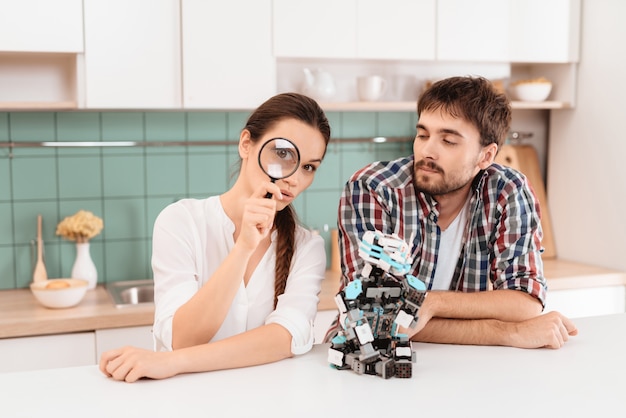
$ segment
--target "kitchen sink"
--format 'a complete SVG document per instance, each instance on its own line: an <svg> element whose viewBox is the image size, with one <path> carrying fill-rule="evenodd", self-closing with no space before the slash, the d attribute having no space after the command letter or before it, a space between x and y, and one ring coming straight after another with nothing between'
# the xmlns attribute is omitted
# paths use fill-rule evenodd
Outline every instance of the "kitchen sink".
<svg viewBox="0 0 626 418"><path fill-rule="evenodd" d="M150 304L154 304L154 285L153 280L149 279L144 280L138 280L122 281L107 283L105 287L110 297L117 308L122 308L132 306L136 306Z"/></svg>

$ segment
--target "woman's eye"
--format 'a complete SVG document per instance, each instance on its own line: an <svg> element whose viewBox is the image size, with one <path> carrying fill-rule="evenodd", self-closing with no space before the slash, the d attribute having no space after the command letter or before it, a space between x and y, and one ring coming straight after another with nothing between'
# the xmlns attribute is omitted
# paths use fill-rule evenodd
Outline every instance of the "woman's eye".
<svg viewBox="0 0 626 418"><path fill-rule="evenodd" d="M278 159L283 160L296 161L297 157L293 151L289 149L281 148L277 148L273 150L275 154Z"/></svg>
<svg viewBox="0 0 626 418"><path fill-rule="evenodd" d="M302 167L306 170L305 171L311 172L315 172L317 169L317 167L313 165L309 164L306 164Z"/></svg>

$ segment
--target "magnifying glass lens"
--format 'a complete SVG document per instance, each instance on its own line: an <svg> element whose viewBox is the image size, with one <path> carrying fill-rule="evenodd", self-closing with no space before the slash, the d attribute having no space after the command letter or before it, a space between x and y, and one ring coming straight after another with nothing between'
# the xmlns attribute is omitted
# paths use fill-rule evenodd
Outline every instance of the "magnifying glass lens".
<svg viewBox="0 0 626 418"><path fill-rule="evenodd" d="M259 155L259 163L264 172L270 177L272 181L288 177L294 173L297 169L300 161L299 149L289 140L281 138L274 138L263 145Z"/></svg>
<svg viewBox="0 0 626 418"><path fill-rule="evenodd" d="M259 153L258 161L261 168L270 178L271 182L288 177L296 172L300 163L300 154L296 145L288 139L282 138L274 138L264 143ZM272 197L269 192L266 197Z"/></svg>

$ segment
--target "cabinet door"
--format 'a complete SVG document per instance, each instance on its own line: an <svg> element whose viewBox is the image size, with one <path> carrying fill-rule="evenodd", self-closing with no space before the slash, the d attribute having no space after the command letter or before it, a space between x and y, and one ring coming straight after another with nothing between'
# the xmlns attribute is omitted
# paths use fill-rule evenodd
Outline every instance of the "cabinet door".
<svg viewBox="0 0 626 418"><path fill-rule="evenodd" d="M558 311L570 318L576 318L592 316L607 315L626 312L626 287L622 286L609 286L605 287L585 288L548 291L545 310L546 312L553 311Z"/></svg>
<svg viewBox="0 0 626 418"><path fill-rule="evenodd" d="M184 108L219 108L223 109L254 108L276 93L276 66L272 51L271 0L234 0L226 2L213 2L202 0L182 0Z"/></svg>
<svg viewBox="0 0 626 418"><path fill-rule="evenodd" d="M307 0L273 0L273 9L274 54L278 57L340 58L354 58L356 54L356 20L357 0L318 0L314 2Z"/></svg>
<svg viewBox="0 0 626 418"><path fill-rule="evenodd" d="M338 310L323 310L317 312L314 322L314 332L315 338L314 343L319 344L323 343L324 338L326 334L332 323L338 314Z"/></svg>
<svg viewBox="0 0 626 418"><path fill-rule="evenodd" d="M0 373L6 372L36 370L40 369L81 366L96 364L95 353L95 340L93 332L85 332L81 333L0 339Z"/></svg>
<svg viewBox="0 0 626 418"><path fill-rule="evenodd" d="M358 0L357 9L357 57L367 59L395 59L418 60L435 60L435 24L436 20L435 5L435 0L389 0L383 3L377 0Z"/></svg>
<svg viewBox="0 0 626 418"><path fill-rule="evenodd" d="M0 51L23 52L56 52L79 53L83 51L83 35L82 0L57 0L53 1L43 0L0 0Z"/></svg>
<svg viewBox="0 0 626 418"><path fill-rule="evenodd" d="M95 350L96 360L99 362L102 353L109 350L126 346L133 346L150 350L154 349L152 333L152 326L139 326L135 327L129 327L95 330L95 337L96 346Z"/></svg>
<svg viewBox="0 0 626 418"><path fill-rule="evenodd" d="M85 99L87 108L181 108L180 47L180 6L178 0L84 0L85 38Z"/></svg>
<svg viewBox="0 0 626 418"><path fill-rule="evenodd" d="M438 0L437 21L437 56L438 60L463 61L500 62L509 61L509 15L510 5L508 0Z"/></svg>
<svg viewBox="0 0 626 418"><path fill-rule="evenodd" d="M511 44L511 55L510 60L514 62L536 62L555 63L578 62L579 56L580 28L580 0L511 0L510 34Z"/></svg>

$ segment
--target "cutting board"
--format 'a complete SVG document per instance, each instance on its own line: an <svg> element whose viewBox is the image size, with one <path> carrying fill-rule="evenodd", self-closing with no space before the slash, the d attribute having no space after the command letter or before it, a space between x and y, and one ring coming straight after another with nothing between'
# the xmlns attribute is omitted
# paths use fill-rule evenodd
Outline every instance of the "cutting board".
<svg viewBox="0 0 626 418"><path fill-rule="evenodd" d="M525 175L534 191L541 207L543 233L544 235L542 243L544 247L543 259L552 259L556 258L556 250L553 235L552 225L544 183L537 153L534 147L530 145L518 145L504 144L495 159L496 163L516 169Z"/></svg>

